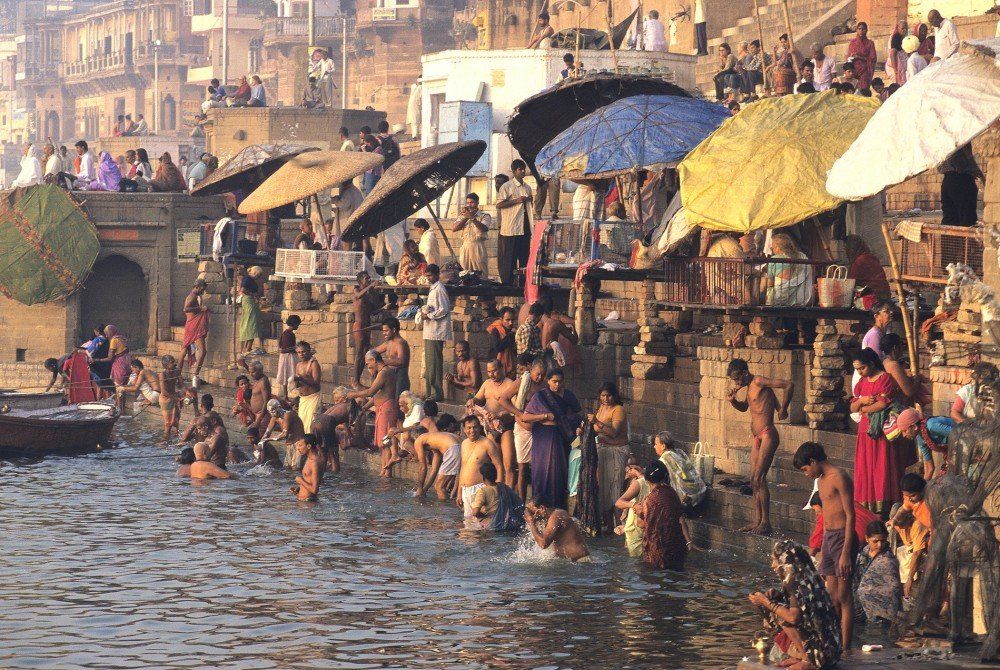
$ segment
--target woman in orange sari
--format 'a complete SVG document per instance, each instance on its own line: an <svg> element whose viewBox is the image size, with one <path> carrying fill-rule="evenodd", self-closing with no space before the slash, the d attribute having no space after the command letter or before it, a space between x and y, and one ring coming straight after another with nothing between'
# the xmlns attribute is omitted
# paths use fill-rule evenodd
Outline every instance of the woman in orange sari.
<svg viewBox="0 0 1000 670"><path fill-rule="evenodd" d="M417 280L422 276L426 267L426 262L424 256L419 251L418 243L413 240L406 240L403 248L404 250L396 274L396 281L398 285L413 285L417 284Z"/></svg>

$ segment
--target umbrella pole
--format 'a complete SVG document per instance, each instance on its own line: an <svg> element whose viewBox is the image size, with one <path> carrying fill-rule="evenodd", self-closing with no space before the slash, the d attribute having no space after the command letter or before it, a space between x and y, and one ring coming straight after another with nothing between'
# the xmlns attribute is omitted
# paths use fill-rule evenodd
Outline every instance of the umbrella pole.
<svg viewBox="0 0 1000 670"><path fill-rule="evenodd" d="M797 80L800 76L799 66L795 54L795 46L787 0L782 0L782 4L785 24L789 42L790 54L792 63L792 67Z"/></svg>
<svg viewBox="0 0 1000 670"><path fill-rule="evenodd" d="M613 31L613 27L612 23L613 19L612 10L612 3L608 1L607 10L607 18L609 45L612 57L615 76L619 71L618 59L614 43Z"/></svg>
<svg viewBox="0 0 1000 670"><path fill-rule="evenodd" d="M906 307L905 297L897 259L891 241L887 224L883 221L880 227L889 257L893 276L893 280L900 306L910 361L910 372L912 376L917 376L918 364L917 351L914 334L914 326L911 322L909 313Z"/></svg>
<svg viewBox="0 0 1000 670"><path fill-rule="evenodd" d="M457 260L457 256L439 218L432 208L428 198L426 196L422 189L418 189L421 197L425 206L430 213L439 230L452 258Z"/></svg>
<svg viewBox="0 0 1000 670"><path fill-rule="evenodd" d="M766 53L764 46L764 41L762 27L762 23L759 11L758 0L753 0L754 4L754 9L758 30L758 40L760 44L760 49L759 53L761 58L762 76L762 81L765 92L769 91L767 80Z"/></svg>

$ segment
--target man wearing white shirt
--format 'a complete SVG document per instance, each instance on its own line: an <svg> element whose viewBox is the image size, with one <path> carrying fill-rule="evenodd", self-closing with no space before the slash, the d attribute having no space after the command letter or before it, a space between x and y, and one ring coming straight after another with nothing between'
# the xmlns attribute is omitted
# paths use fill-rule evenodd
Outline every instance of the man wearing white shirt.
<svg viewBox="0 0 1000 670"><path fill-rule="evenodd" d="M935 29L935 45L934 54L931 60L932 63L940 60L946 59L956 53L959 47L960 43L956 28L951 20L943 18L938 10L934 9L928 13L928 21Z"/></svg>
<svg viewBox="0 0 1000 670"><path fill-rule="evenodd" d="M74 188L79 189L86 189L96 178L96 174L93 156L90 154L88 145L86 141L80 140L74 145L81 160L80 165L80 170L76 175L76 179L74 183Z"/></svg>
<svg viewBox="0 0 1000 670"><path fill-rule="evenodd" d="M205 179L208 173L208 167L207 163L210 156L208 153L203 153L199 156L199 160L188 168L187 179L188 189L193 190L201 180Z"/></svg>
<svg viewBox="0 0 1000 670"><path fill-rule="evenodd" d="M906 67L906 81L908 82L928 65L926 59L917 52L920 46L920 41L918 37L914 35L909 35L902 41L903 50L908 56Z"/></svg>
<svg viewBox="0 0 1000 670"><path fill-rule="evenodd" d="M417 219L413 224L419 235L418 248L428 264L436 264L440 266L441 262L438 240L435 231L431 230L428 222L424 219Z"/></svg>
<svg viewBox="0 0 1000 670"><path fill-rule="evenodd" d="M424 273L431 285L425 305L421 307L418 313L418 320L422 327L424 346L424 376L427 386L427 396L439 402L443 399L443 356L444 342L453 340L453 329L451 315L451 304L446 289L440 281L440 268L435 264L429 264Z"/></svg>
<svg viewBox="0 0 1000 670"><path fill-rule="evenodd" d="M533 225L531 203L533 199L531 189L524 181L527 167L523 160L517 158L511 163L512 178L501 186L497 193L496 207L500 220L498 239L498 264L501 283L513 287L516 267L526 267L529 256L531 230Z"/></svg>
<svg viewBox="0 0 1000 670"><path fill-rule="evenodd" d="M668 47L665 34L665 27L659 19L659 14L657 10L651 10L643 23L643 49L646 51L667 51Z"/></svg>

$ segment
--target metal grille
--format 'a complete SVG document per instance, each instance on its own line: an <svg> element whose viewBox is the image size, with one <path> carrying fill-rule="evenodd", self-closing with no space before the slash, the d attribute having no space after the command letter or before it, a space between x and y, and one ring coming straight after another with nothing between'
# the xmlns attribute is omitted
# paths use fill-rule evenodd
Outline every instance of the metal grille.
<svg viewBox="0 0 1000 670"><path fill-rule="evenodd" d="M909 281L942 284L947 282L947 266L951 263L962 263L970 266L980 278L983 273L983 236L981 227L967 227L936 224L924 224L921 229L921 239L918 243L901 236L900 270L903 279Z"/></svg>
<svg viewBox="0 0 1000 670"><path fill-rule="evenodd" d="M366 272L375 279L379 277L364 252L290 249L278 249L276 253L275 274L280 277L291 280L318 283L354 283L359 272Z"/></svg>
<svg viewBox="0 0 1000 670"><path fill-rule="evenodd" d="M767 293L761 286L761 277L765 274L770 263L769 259L736 259L699 257L695 258L665 258L663 268L663 302L670 304L727 307L763 306L769 304ZM822 276L830 262L801 261L789 259L780 259L780 265L812 265L814 278Z"/></svg>
<svg viewBox="0 0 1000 670"><path fill-rule="evenodd" d="M642 236L642 230L635 222L625 221L560 220L548 223L547 237L548 264L554 266L578 265L585 262L598 259L605 262L628 266L634 241Z"/></svg>

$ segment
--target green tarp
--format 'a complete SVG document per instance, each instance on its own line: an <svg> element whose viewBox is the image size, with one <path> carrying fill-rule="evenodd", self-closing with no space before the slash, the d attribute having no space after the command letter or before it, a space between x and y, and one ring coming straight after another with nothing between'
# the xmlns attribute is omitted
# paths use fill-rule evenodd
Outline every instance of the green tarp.
<svg viewBox="0 0 1000 670"><path fill-rule="evenodd" d="M41 185L0 193L0 294L27 305L42 303L62 298L74 292L81 284L97 259L100 247L96 229L68 192L54 185Z"/></svg>

